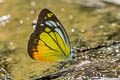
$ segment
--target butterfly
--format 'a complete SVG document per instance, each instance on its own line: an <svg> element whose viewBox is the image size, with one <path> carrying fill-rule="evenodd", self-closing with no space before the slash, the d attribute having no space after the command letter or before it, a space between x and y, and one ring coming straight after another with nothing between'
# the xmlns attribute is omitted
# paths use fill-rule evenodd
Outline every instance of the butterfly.
<svg viewBox="0 0 120 80"><path fill-rule="evenodd" d="M36 27L33 33L32 33L28 42L28 53L31 58L38 61L45 62L57 62L70 60L72 57L70 42L67 34L63 26L57 18L50 10L46 9L42 9L38 17L38 21L37 22Z"/></svg>

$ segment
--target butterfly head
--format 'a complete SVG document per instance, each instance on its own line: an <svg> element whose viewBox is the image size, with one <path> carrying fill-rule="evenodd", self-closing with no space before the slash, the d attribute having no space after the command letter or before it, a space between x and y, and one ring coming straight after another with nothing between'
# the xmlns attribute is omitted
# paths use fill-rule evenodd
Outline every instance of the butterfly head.
<svg viewBox="0 0 120 80"><path fill-rule="evenodd" d="M73 54L73 55L77 53L77 49L76 51L73 47L71 50L71 54Z"/></svg>

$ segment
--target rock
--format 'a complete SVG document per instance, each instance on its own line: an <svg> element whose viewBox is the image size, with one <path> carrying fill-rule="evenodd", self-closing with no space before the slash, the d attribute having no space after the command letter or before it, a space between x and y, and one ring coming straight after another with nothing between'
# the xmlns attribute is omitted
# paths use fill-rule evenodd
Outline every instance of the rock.
<svg viewBox="0 0 120 80"><path fill-rule="evenodd" d="M75 0L71 2L73 2L73 3L81 5L86 7L97 8L102 8L109 7L107 5L111 4L112 6L112 4L116 5L120 5L120 0Z"/></svg>
<svg viewBox="0 0 120 80"><path fill-rule="evenodd" d="M0 0L0 3L3 3L4 1L5 0Z"/></svg>
<svg viewBox="0 0 120 80"><path fill-rule="evenodd" d="M104 2L113 4L118 5L120 5L120 0L101 0Z"/></svg>
<svg viewBox="0 0 120 80"><path fill-rule="evenodd" d="M79 0L75 0L75 1L72 2L78 4L79 4L86 7L97 8L103 8L107 5L105 3L100 0L81 0L83 1Z"/></svg>

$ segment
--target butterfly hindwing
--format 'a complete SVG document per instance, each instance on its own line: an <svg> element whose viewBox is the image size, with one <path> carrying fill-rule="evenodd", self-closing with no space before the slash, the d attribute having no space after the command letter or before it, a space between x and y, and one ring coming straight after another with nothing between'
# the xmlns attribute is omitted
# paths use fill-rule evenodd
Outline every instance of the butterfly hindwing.
<svg viewBox="0 0 120 80"><path fill-rule="evenodd" d="M43 9L40 14L38 18L38 20L35 30L32 34L29 41L28 46L28 52L29 54L33 59L45 62L52 62L63 61L69 59L71 55L70 50L70 44L68 36L65 30L62 25L53 13L47 9Z"/></svg>

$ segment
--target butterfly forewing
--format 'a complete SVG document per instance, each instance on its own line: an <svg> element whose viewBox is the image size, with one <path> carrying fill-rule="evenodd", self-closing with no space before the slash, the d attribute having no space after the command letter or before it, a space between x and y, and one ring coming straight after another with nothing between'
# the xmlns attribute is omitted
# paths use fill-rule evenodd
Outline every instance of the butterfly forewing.
<svg viewBox="0 0 120 80"><path fill-rule="evenodd" d="M45 62L52 62L63 61L69 59L71 55L70 49L70 44L68 36L65 30L62 25L53 13L47 9L43 9L40 14L38 18L37 25L37 27L36 27L34 32L31 35L28 45L28 52L29 54L33 59Z"/></svg>
<svg viewBox="0 0 120 80"><path fill-rule="evenodd" d="M58 28L62 33L59 32L58 30L59 34L61 34L61 37L62 35L64 40L65 39L66 44L67 42L68 47L70 47L70 42L67 34L64 28L60 22L57 18L52 12L47 9L43 9L40 14L38 19L37 26L47 26L51 27ZM57 30L56 29L56 31L57 31Z"/></svg>

